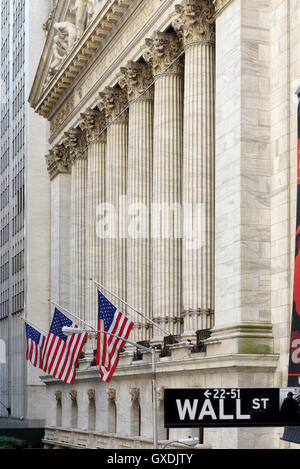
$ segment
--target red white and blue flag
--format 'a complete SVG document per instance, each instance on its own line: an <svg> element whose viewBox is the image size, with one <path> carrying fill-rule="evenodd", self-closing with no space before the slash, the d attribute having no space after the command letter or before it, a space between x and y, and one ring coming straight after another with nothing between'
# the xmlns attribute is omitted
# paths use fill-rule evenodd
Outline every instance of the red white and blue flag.
<svg viewBox="0 0 300 469"><path fill-rule="evenodd" d="M295 253L294 274L293 297L293 304L291 324L290 352L289 355L288 382L288 386L296 388L300 386L300 87L297 92L299 102L298 103L297 123L298 127L297 134L297 195L296 218L296 228ZM286 427L282 439L294 443L300 444L300 427Z"/></svg>
<svg viewBox="0 0 300 469"><path fill-rule="evenodd" d="M99 367L100 376L103 381L110 382L119 360L119 355L125 343L124 339L128 339L130 333L134 323L120 311L98 290L98 330L110 333L111 335L103 333L99 333L97 336L97 349L96 362Z"/></svg>
<svg viewBox="0 0 300 469"><path fill-rule="evenodd" d="M48 334L44 353L42 369L48 374L61 380L68 384L73 384L76 374L76 368L80 355L82 349L87 338L88 333L74 334L70 336L65 335L62 331L62 327L72 327L77 328L78 326L74 323L55 307L55 309L50 329Z"/></svg>
<svg viewBox="0 0 300 469"><path fill-rule="evenodd" d="M25 327L27 347L26 354L26 359L31 362L34 366L42 369L42 363L45 345L46 343L46 337L31 326L25 321Z"/></svg>
<svg viewBox="0 0 300 469"><path fill-rule="evenodd" d="M297 196L296 219L296 229L295 252L294 275L293 298L293 304L291 328L291 333L290 350L289 361L288 384L290 386L300 386L300 90L299 88L298 93L299 102L298 107L298 132L297 139L298 143L297 148Z"/></svg>

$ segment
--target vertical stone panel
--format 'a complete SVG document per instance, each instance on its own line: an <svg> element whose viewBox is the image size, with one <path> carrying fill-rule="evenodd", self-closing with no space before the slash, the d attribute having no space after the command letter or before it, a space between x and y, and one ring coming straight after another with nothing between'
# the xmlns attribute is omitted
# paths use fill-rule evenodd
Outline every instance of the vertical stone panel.
<svg viewBox="0 0 300 469"><path fill-rule="evenodd" d="M221 340L223 350L244 353L272 353L272 343L270 305L270 276L271 272L270 251L270 176L271 172L270 151L270 123L268 112L270 105L270 64L268 54L263 53L270 45L270 2L265 0L241 1L232 2L217 18L216 28L216 59L217 67L216 100L216 293L216 329L213 336ZM212 347L211 354L216 350Z"/></svg>

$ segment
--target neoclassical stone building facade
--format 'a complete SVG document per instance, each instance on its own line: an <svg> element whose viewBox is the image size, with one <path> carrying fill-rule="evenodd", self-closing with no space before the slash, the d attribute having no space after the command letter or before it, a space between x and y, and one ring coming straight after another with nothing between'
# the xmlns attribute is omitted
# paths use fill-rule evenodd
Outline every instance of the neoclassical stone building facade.
<svg viewBox="0 0 300 469"><path fill-rule="evenodd" d="M107 293L110 300L136 321L131 337L136 342L157 344L157 368L160 442L194 434L200 438L199 448L282 448L292 446L280 440L282 429L245 428L221 429L165 430L163 424L163 396L165 387L274 387L286 385L291 311L295 215L296 121L297 101L292 96L300 82L300 4L295 0L75 0L54 1L45 29L48 35L29 100L35 111L49 121L49 149L45 165L51 184L51 299L88 323L96 326L97 292L93 278L127 303ZM151 358L146 354L141 355L132 347L125 348L114 376L109 384L102 382L93 361L95 341L88 339L75 382L71 387L51 377L42 376L48 399L45 442L48 447L151 448L152 429ZM142 312L162 328L157 328L133 311L129 305ZM167 236L160 234L167 227Z"/></svg>

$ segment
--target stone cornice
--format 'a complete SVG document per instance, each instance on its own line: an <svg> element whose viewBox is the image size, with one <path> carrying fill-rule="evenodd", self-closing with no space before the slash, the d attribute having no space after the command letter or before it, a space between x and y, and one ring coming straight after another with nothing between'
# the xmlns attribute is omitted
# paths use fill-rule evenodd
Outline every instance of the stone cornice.
<svg viewBox="0 0 300 469"><path fill-rule="evenodd" d="M56 104L65 93L77 76L85 67L88 61L95 55L100 43L109 35L117 23L125 13L134 0L114 0L102 17L96 17L87 29L80 40L66 59L58 73L52 78L43 94L37 102L32 94L29 99L30 104L34 107L39 114L48 118Z"/></svg>
<svg viewBox="0 0 300 469"><path fill-rule="evenodd" d="M192 354L190 358L186 358L177 360L163 360L157 361L157 375L166 376L167 373L171 373L178 372L182 374L197 370L209 373L214 373L219 372L221 373L240 370L251 373L258 370L261 372L272 372L277 368L279 359L279 354L248 354L228 353L228 354L205 356L201 354ZM134 376L148 375L151 371L151 362L147 362L139 361L132 364L123 365L119 365L115 371L114 376L116 378ZM77 371L77 382L99 380L99 373L97 367L92 367L87 370ZM39 377L46 384L57 384L59 380L48 375Z"/></svg>

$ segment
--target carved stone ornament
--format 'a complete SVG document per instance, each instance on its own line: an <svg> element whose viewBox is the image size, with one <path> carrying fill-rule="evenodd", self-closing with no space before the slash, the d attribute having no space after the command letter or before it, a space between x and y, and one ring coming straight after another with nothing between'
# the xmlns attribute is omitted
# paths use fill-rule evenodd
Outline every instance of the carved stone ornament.
<svg viewBox="0 0 300 469"><path fill-rule="evenodd" d="M93 16L95 9L98 0L73 0L73 5L70 10L71 12L75 14L75 23L77 34L77 40L83 35L84 31L90 22Z"/></svg>
<svg viewBox="0 0 300 469"><path fill-rule="evenodd" d="M53 58L51 63L49 73L51 77L58 71L66 57L69 54L75 43L77 38L77 31L75 25L69 22L65 21L66 22L54 23L53 27L55 32L52 46L53 54Z"/></svg>
<svg viewBox="0 0 300 469"><path fill-rule="evenodd" d="M99 93L98 107L102 113L104 112L107 123L109 123L114 120L118 115L118 122L122 121L127 120L127 112L125 111L119 116L120 113L124 110L127 104L127 98L125 93L120 89L116 88L106 87L104 91Z"/></svg>
<svg viewBox="0 0 300 469"><path fill-rule="evenodd" d="M131 401L134 402L139 400L140 398L140 389L138 388L132 388L130 391Z"/></svg>
<svg viewBox="0 0 300 469"><path fill-rule="evenodd" d="M72 401L76 401L77 399L77 390L71 390L69 393L70 397Z"/></svg>
<svg viewBox="0 0 300 469"><path fill-rule="evenodd" d="M98 0L73 0L73 5L71 2L70 13L75 14L75 24L69 21L65 21L54 23L53 28L55 33L54 36L52 48L53 52L53 56L49 71L49 76L50 78L58 71L66 57L68 56L75 44L81 37L93 17ZM52 21L54 8L48 19L44 27L45 31L49 27Z"/></svg>
<svg viewBox="0 0 300 469"><path fill-rule="evenodd" d="M231 2L233 0L212 0L212 1L214 5L216 14L217 14Z"/></svg>
<svg viewBox="0 0 300 469"><path fill-rule="evenodd" d="M163 387L159 387L157 390L157 398L159 401L163 401L164 399L164 392L165 388Z"/></svg>
<svg viewBox="0 0 300 469"><path fill-rule="evenodd" d="M87 392L88 395L88 399L91 400L95 400L95 389L89 389Z"/></svg>
<svg viewBox="0 0 300 469"><path fill-rule="evenodd" d="M81 130L85 132L87 141L93 141L98 135L97 143L106 143L106 131L102 132L105 127L106 123L103 113L96 109L89 109L81 114L81 119L80 126Z"/></svg>
<svg viewBox="0 0 300 469"><path fill-rule="evenodd" d="M172 23L173 26L184 46L194 42L214 42L215 38L215 10L213 5L210 0L185 0L183 4L175 5L176 15Z"/></svg>
<svg viewBox="0 0 300 469"><path fill-rule="evenodd" d="M107 397L109 401L115 401L116 399L116 390L112 388L108 388L106 392L107 392Z"/></svg>
<svg viewBox="0 0 300 469"><path fill-rule="evenodd" d="M175 60L181 51L181 44L176 34L172 33L168 33L156 32L153 38L146 38L146 44L147 48L143 55L144 60L152 66L152 72L154 76L158 75L165 71L168 73L182 73L183 69L183 63L181 57Z"/></svg>
<svg viewBox="0 0 300 469"><path fill-rule="evenodd" d="M55 397L58 402L60 402L62 398L62 392L60 391L56 391L55 393Z"/></svg>
<svg viewBox="0 0 300 469"><path fill-rule="evenodd" d="M46 34L48 33L51 26L51 25L54 15L55 10L58 0L52 0L52 7L49 15L46 21L43 25L43 30Z"/></svg>
<svg viewBox="0 0 300 469"><path fill-rule="evenodd" d="M46 157L47 170L48 170L51 179L59 173L65 173L69 172L69 166L70 162L69 157L69 153L63 145L56 145L51 149Z"/></svg>
<svg viewBox="0 0 300 469"><path fill-rule="evenodd" d="M69 150L70 158L71 163L76 157L84 158L87 156L86 155L83 151L83 149L85 142L84 136L82 130L78 128L74 128L76 129L71 129L67 132L65 132L65 135L64 146Z"/></svg>
<svg viewBox="0 0 300 469"><path fill-rule="evenodd" d="M128 100L132 100L138 97L150 84L153 78L151 69L148 64L131 61L129 61L125 67L121 67L121 76L118 82L121 88L127 90ZM154 97L153 96L153 86L142 95L147 99Z"/></svg>

